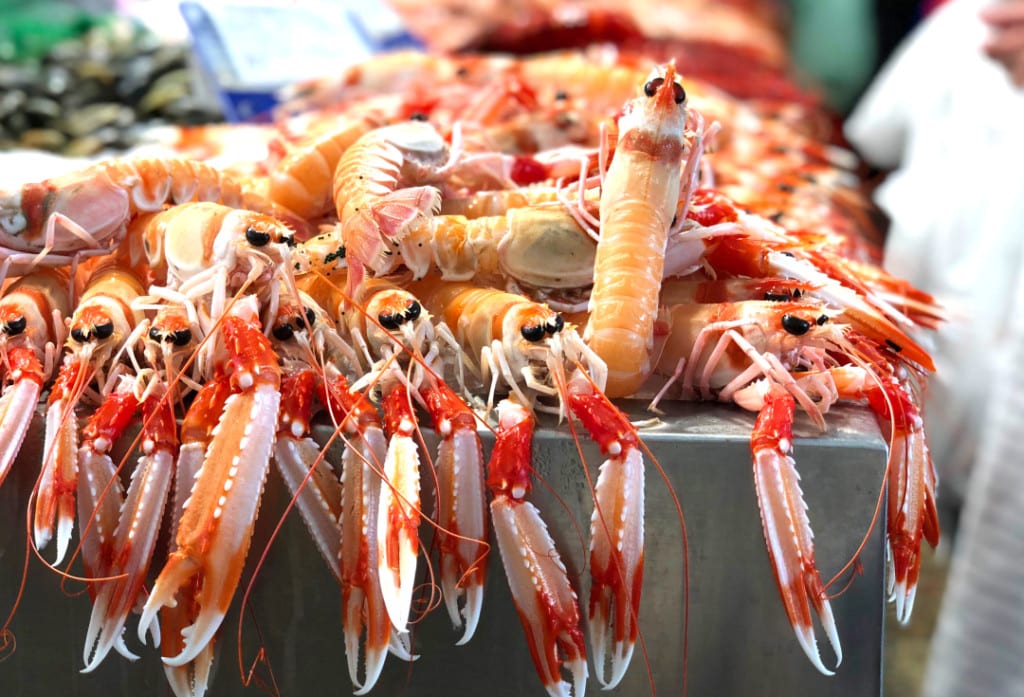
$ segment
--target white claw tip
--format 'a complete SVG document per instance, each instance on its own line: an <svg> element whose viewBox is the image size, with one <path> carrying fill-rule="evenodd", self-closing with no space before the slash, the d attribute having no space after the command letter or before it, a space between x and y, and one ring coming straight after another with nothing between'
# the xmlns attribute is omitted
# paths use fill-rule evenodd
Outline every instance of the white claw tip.
<svg viewBox="0 0 1024 697"><path fill-rule="evenodd" d="M812 627L794 627L798 641L805 654L815 668L824 675L829 676L833 676L834 672L826 668L821 659Z"/></svg>

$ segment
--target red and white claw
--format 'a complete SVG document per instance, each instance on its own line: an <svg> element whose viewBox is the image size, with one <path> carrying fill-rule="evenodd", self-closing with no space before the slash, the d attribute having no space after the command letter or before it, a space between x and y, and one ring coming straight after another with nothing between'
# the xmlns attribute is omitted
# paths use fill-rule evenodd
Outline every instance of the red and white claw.
<svg viewBox="0 0 1024 697"><path fill-rule="evenodd" d="M12 347L7 351L10 383L6 386L0 399L0 484L2 484L19 452L35 412L45 380L42 366L33 350L22 347Z"/></svg>
<svg viewBox="0 0 1024 697"><path fill-rule="evenodd" d="M181 444L175 466L173 490L171 498L171 553L175 550L174 542L185 505L193 488L216 423L231 392L230 382L226 375L219 375L206 382L195 396L183 421L180 432ZM182 630L194 622L199 609L195 599L198 594L198 579L193 578L176 596L176 605L161 608L159 623L150 623L150 629L154 645L160 646L162 657L176 657L184 648ZM195 659L182 666L164 665L164 673L176 697L201 697L206 691L213 659L215 642L210 642Z"/></svg>
<svg viewBox="0 0 1024 697"><path fill-rule="evenodd" d="M213 638L227 611L240 578L250 542L276 435L280 396L280 371L277 360L255 317L245 318L231 315L224 318L223 330L231 361L230 377L233 393L228 397L178 525L176 540L177 549L169 556L152 589L139 622L140 641L161 607L177 605L180 590L198 579L201 583L194 600L199 605L194 621L179 632L184 640L180 654L162 658L166 665L180 667L196 659Z"/></svg>
<svg viewBox="0 0 1024 697"><path fill-rule="evenodd" d="M114 540L120 512L124 499L124 492L114 464L108 453L87 445L79 449L78 464L81 474L78 480L78 492L77 501L82 529L81 534L80 550L86 575L91 578L108 577L114 555ZM119 653L130 658L135 658L130 652L117 646ZM90 593L96 596L95 586L90 585Z"/></svg>
<svg viewBox="0 0 1024 697"><path fill-rule="evenodd" d="M463 635L455 644L464 645L472 638L477 627L482 607L484 581L489 551L486 541L486 503L482 448L473 412L445 383L433 380L431 385L420 390L433 420L434 429L441 438L435 463L437 474L437 534L441 568L440 581L447 611L455 628L465 626Z"/></svg>
<svg viewBox="0 0 1024 697"><path fill-rule="evenodd" d="M341 482L332 470L327 460L320 456L321 448L309 435L315 377L309 369L285 377L282 382L282 401L279 419L278 437L274 447L274 457L278 470L295 499L298 510L317 547L335 578L340 581L341 575L338 551L341 543L340 521L342 494Z"/></svg>
<svg viewBox="0 0 1024 697"><path fill-rule="evenodd" d="M902 434L894 434L890 448L897 457L890 471L889 482L890 491L898 492L889 495L888 536L889 552L892 562L888 593L895 604L897 620L905 626L910 620L915 600L921 560L920 553L922 535L933 547L938 543L939 533L938 516L934 500L936 482L923 428L919 428Z"/></svg>
<svg viewBox="0 0 1024 697"><path fill-rule="evenodd" d="M350 391L344 377L334 371L325 382L325 402L348 433L343 456L340 564L343 613L342 619L348 670L357 695L365 694L371 690L380 676L388 651L392 627L382 598L377 570L377 528L381 481L379 474L387 452L387 444L377 411L362 395ZM360 657L364 666L363 679L359 678Z"/></svg>
<svg viewBox="0 0 1024 697"><path fill-rule="evenodd" d="M755 484L767 548L785 610L801 647L814 666L824 675L834 675L824 665L819 654L811 610L815 611L836 656L836 666L842 663L842 651L833 615L814 559L813 538L794 460L789 454L793 448L792 425L796 401L783 387L776 385L768 393L755 422L751 442Z"/></svg>
<svg viewBox="0 0 1024 697"><path fill-rule="evenodd" d="M347 444L343 458L342 541L340 549L340 561L342 580L343 629L349 673L357 695L365 694L371 690L380 676L388 650L392 628L381 593L376 561L377 515L381 485L380 478L368 462L381 462L387 450L382 431L372 432L360 436L359 453ZM362 681L359 677L360 657L364 668Z"/></svg>
<svg viewBox="0 0 1024 697"><path fill-rule="evenodd" d="M608 458L601 464L595 492L595 505L591 520L590 564L592 581L590 598L589 621L597 678L605 689L612 689L620 682L629 665L638 634L638 618L644 562L644 463L635 428L624 414L603 395L595 392L590 381L578 372L569 385L569 405L573 413L583 424ZM605 676L606 665L610 668L610 675Z"/></svg>
<svg viewBox="0 0 1024 697"><path fill-rule="evenodd" d="M36 547L41 550L56 536L56 554L53 564L58 564L64 559L74 526L75 494L77 479L78 422L74 410L82 387L91 380L93 369L77 361L69 361L62 366L49 397L45 421L44 458L36 489L36 505L33 521L33 534Z"/></svg>
<svg viewBox="0 0 1024 697"><path fill-rule="evenodd" d="M109 453L113 445L121 436L134 417L139 405L130 379L123 379L88 421L83 431L83 443L77 454L78 484L78 504L81 533L81 555L87 575L93 578L110 576L117 556L116 532L125 497L117 471ZM139 658L127 649L120 631L114 632L102 648L101 653L92 663L90 658L96 639L93 629L94 619L90 622L83 658L86 667L82 672L90 672L112 647L131 661ZM105 582L101 581L89 588L93 601L93 618L96 618L96 604L103 604Z"/></svg>
<svg viewBox="0 0 1024 697"><path fill-rule="evenodd" d="M116 642L120 642L126 620L144 591L143 586L156 543L174 469L177 450L177 432L172 408L161 389L147 398L143 406L145 424L140 456L121 510L112 545L113 558L104 575L122 577L100 583L93 602L93 608L87 632L83 657L86 666L82 672L89 672L99 665Z"/></svg>
<svg viewBox="0 0 1024 697"><path fill-rule="evenodd" d="M889 593L896 606L897 619L902 624L909 622L915 599L921 560L920 553L922 536L933 547L938 544L940 533L936 501L937 478L927 444L923 420L912 393L891 374L872 384L867 391L867 398L884 433L890 435L890 463L888 473L887 512L887 532L889 553L892 560Z"/></svg>
<svg viewBox="0 0 1024 697"><path fill-rule="evenodd" d="M920 551L922 537L934 548L939 542L940 530L936 500L937 477L927 444L923 419L918 406L919 394L891 373L880 375L856 366L842 366L831 370L830 375L840 396L857 399L866 398L883 433L889 441L889 456L887 490L887 544L891 562L888 592L895 603L897 619L903 624L909 621L915 598L921 558Z"/></svg>
<svg viewBox="0 0 1024 697"><path fill-rule="evenodd" d="M494 495L490 507L495 534L511 593L524 629L532 658L545 689L553 697L583 697L588 675L585 645L580 620L577 597L553 540L537 509L523 498L530 488L531 457L534 420L533 415L520 405L507 399L498 404L499 426L489 466L488 484ZM562 665L566 663L572 678L572 684L563 681Z"/></svg>
<svg viewBox="0 0 1024 697"><path fill-rule="evenodd" d="M383 600L394 628L400 633L406 632L411 607L417 562L418 536L420 514L419 452L413 436L417 427L407 386L397 381L384 397L385 429L390 436L384 464L378 512L377 535L377 552L378 572Z"/></svg>

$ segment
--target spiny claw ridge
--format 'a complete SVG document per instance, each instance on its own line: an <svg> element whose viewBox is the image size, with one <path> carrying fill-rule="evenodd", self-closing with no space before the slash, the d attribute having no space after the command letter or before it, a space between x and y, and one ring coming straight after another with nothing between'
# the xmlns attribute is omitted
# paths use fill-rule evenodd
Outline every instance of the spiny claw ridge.
<svg viewBox="0 0 1024 697"><path fill-rule="evenodd" d="M376 601L366 597L360 588L351 588L348 594L343 591L344 637L349 674L357 695L367 694L375 685L382 671L391 641L387 625L388 620L378 593ZM363 628L362 616L364 601L367 605L366 642L362 643ZM359 664L361 644L364 669L363 680L359 680Z"/></svg>
<svg viewBox="0 0 1024 697"><path fill-rule="evenodd" d="M310 438L279 437L274 449L274 457L278 470L296 501L301 516L317 547L335 578L340 580L341 574L338 553L341 535L339 518L342 498L340 481L333 473L326 459L319 459L320 446ZM311 467L314 473L309 474Z"/></svg>
<svg viewBox="0 0 1024 697"><path fill-rule="evenodd" d="M202 574L197 600L199 610L192 625L181 630L185 646L179 655L162 658L167 666L181 666L195 659L213 638L225 615L241 576L262 494L275 437L280 398L279 385L267 381L233 394L228 398L180 521L176 537L177 550L171 554L166 565L159 575L144 610L140 631L151 622L157 607L175 602L174 594L197 573Z"/></svg>
<svg viewBox="0 0 1024 697"><path fill-rule="evenodd" d="M132 481L120 512L119 521L113 536L112 564L104 575L124 577L103 582L97 590L86 638L84 660L88 666L82 672L89 672L99 664L113 646L123 655L133 660L137 657L113 643L123 644L122 634L126 620L143 590L143 585L156 542L159 525L154 522L162 519L174 465L172 454L164 449L141 457L132 476Z"/></svg>
<svg viewBox="0 0 1024 697"><path fill-rule="evenodd" d="M78 437L77 422L73 415L64 415L68 407L62 399L57 399L48 406L46 417L46 431L45 458L39 480L33 530L36 547L41 550L51 541L56 531L56 554L53 564L62 563L67 550L74 524L75 490L77 486L77 461Z"/></svg>
<svg viewBox="0 0 1024 697"><path fill-rule="evenodd" d="M438 523L437 540L441 569L440 580L445 606L454 628L465 628L456 645L465 645L475 633L482 608L483 588L489 553L487 543L485 482L482 449L474 415L448 386L440 383L422 392L432 416L435 430L443 435L439 443L435 463L437 487L435 519Z"/></svg>
<svg viewBox="0 0 1024 697"><path fill-rule="evenodd" d="M412 653L411 637L409 632L399 632L392 628L389 641L389 651L394 655L400 659L409 662L418 660L421 656Z"/></svg>
<svg viewBox="0 0 1024 697"><path fill-rule="evenodd" d="M138 624L138 637L141 643L146 643L145 635L156 621L158 610L164 607L171 608L177 608L178 603L177 592L194 576L200 572L200 566L197 561L176 550L169 558L152 589L141 614Z"/></svg>
<svg viewBox="0 0 1024 697"><path fill-rule="evenodd" d="M3 482L19 452L26 435L40 397L41 387L35 380L23 379L9 386L0 398L0 483Z"/></svg>
<svg viewBox="0 0 1024 697"><path fill-rule="evenodd" d="M539 675L548 693L554 697L583 697L588 673L584 640L579 624L577 597L552 539L536 508L528 502L498 496L490 503L495 533L509 585ZM571 685L561 678L564 663L572 677Z"/></svg>
<svg viewBox="0 0 1024 697"><path fill-rule="evenodd" d="M630 445L626 450L602 463L596 487L596 501L591 523L591 565L590 628L598 680L605 689L612 689L620 682L628 667L636 640L644 555L644 468L641 450ZM605 663L611 645L610 665ZM610 676L605 677L606 666L610 669Z"/></svg>
<svg viewBox="0 0 1024 697"><path fill-rule="evenodd" d="M381 595L377 559L377 527L381 480L374 470L380 467L385 455L387 445L382 429L374 424L346 445L343 455L341 535L340 558L342 601L342 619L346 656L350 678L359 696L371 690L380 676L389 646L391 626ZM364 665L363 680L359 679L360 657Z"/></svg>
<svg viewBox="0 0 1024 697"><path fill-rule="evenodd" d="M836 657L836 666L842 662L842 652L832 612L814 559L813 538L794 460L788 454L792 446L792 422L795 405L793 397L780 388L770 393L755 422L751 445L754 468L754 478L767 548L785 610L801 647L816 669L826 675L834 675L823 664L817 647L811 609L816 612Z"/></svg>

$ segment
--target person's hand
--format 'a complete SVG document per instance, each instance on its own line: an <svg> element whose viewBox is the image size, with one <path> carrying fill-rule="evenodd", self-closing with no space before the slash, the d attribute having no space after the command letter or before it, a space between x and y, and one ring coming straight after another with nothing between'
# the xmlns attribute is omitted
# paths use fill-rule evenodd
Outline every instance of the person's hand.
<svg viewBox="0 0 1024 697"><path fill-rule="evenodd" d="M1006 67L1014 84L1024 88L1024 0L1004 0L981 10L980 17L990 28L990 34L983 47L986 53Z"/></svg>

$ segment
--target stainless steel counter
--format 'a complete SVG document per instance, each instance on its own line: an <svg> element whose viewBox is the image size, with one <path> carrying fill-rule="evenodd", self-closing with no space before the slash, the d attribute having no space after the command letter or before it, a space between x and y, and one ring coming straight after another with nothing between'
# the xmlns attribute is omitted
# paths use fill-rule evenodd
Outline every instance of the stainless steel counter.
<svg viewBox="0 0 1024 697"><path fill-rule="evenodd" d="M661 424L642 432L683 505L690 545L688 696L761 697L778 696L863 697L880 695L883 621L883 535L877 527L860 560L864 573L832 604L846 656L835 677L821 676L803 655L785 617L767 557L751 475L749 440L752 415L717 405L677 405ZM246 669L262 640L282 696L350 694L341 630L339 590L294 512L275 541L258 576L242 630ZM155 651L136 642L134 618L130 620L125 642L144 657L133 665L112 652L93 674L79 674L90 603L81 583L67 582L63 593L59 578L31 558L28 585L13 625L18 648L0 663L0 696L170 695ZM458 648L446 613L439 607L413 629L418 661L410 664L389 656L383 676L371 695L482 695L504 697L545 694L536 676L495 548L486 585L484 612L472 643ZM819 436L804 418L798 419L795 453L814 531L818 564L826 581L853 553L870 522L885 468L885 445L869 412L856 408L836 408L829 416L830 432ZM643 641L616 695L682 695L683 586L684 566L679 522L666 483L648 462L646 563L640 625ZM574 580L585 574L578 587L584 613L589 584L583 565L592 499L566 428L539 430L535 443L535 468L552 489L537 484L531 496L548 523ZM5 615L15 599L25 553L25 503L38 469L41 432L36 430L0 495L0 615ZM261 694L257 687L242 688L236 646L240 592L221 632L211 695ZM249 560L251 569L288 499L279 476L272 471ZM595 445L584 449L592 471L601 463ZM820 648L827 667L835 664L824 638ZM600 685L591 677L589 691L597 695ZM636 417L648 417L637 404Z"/></svg>

